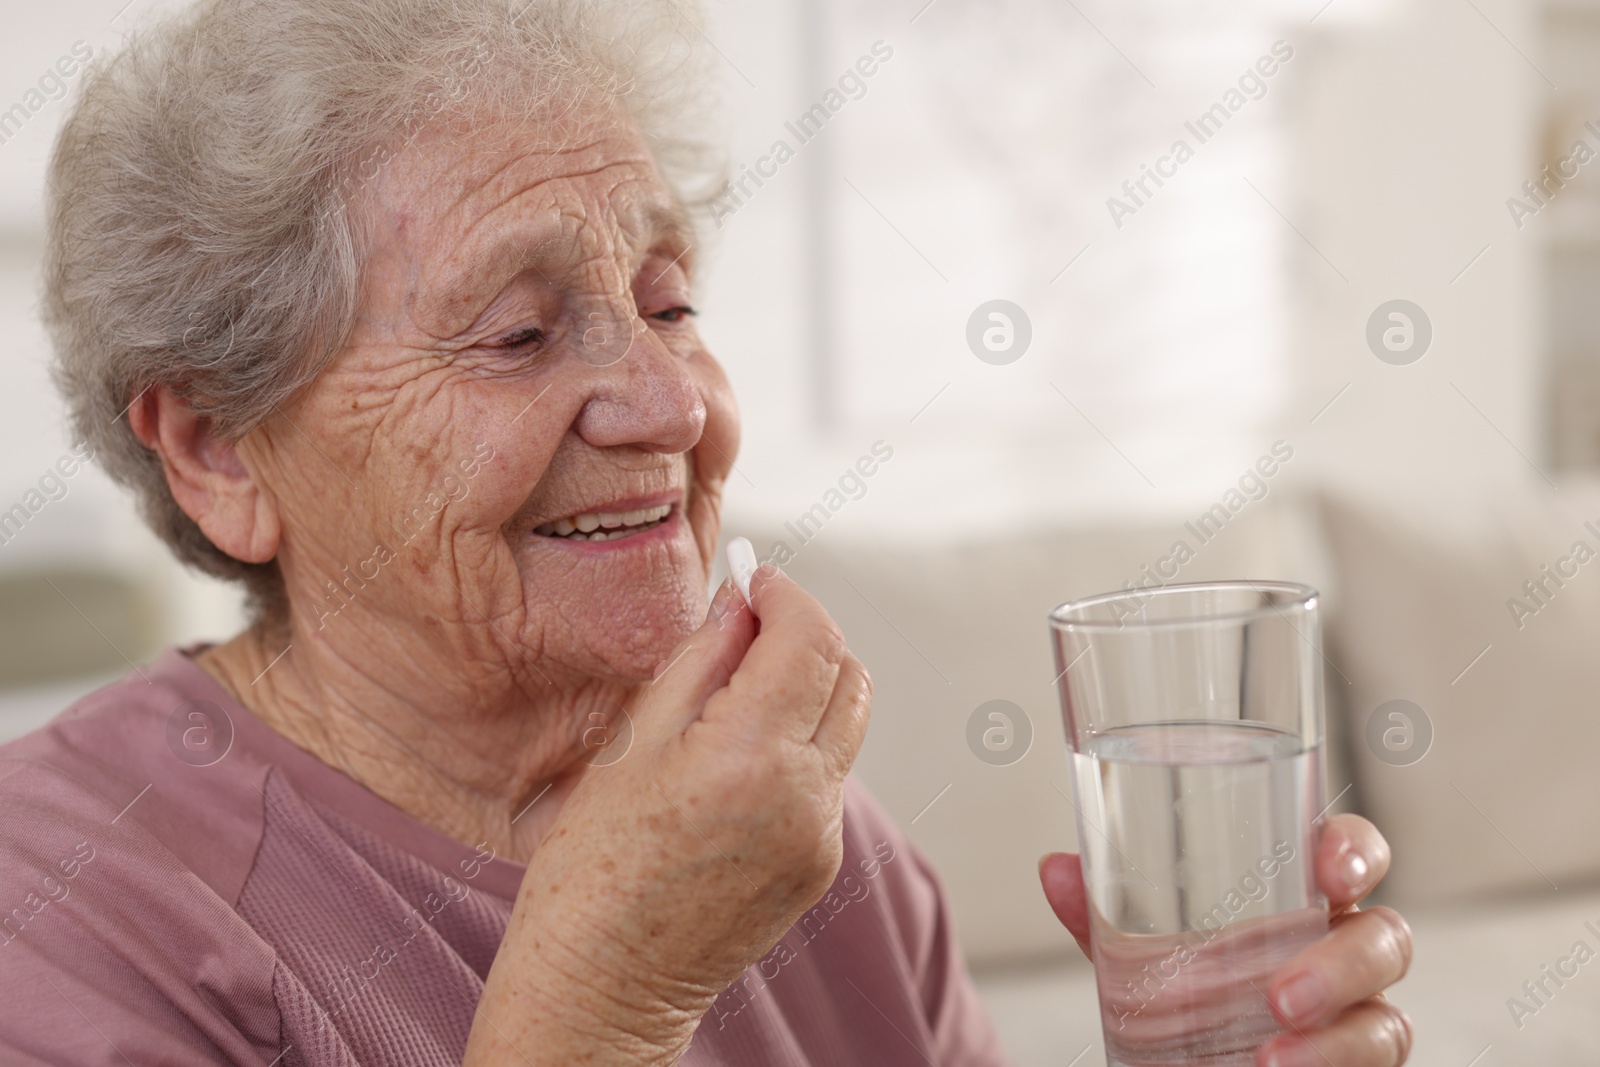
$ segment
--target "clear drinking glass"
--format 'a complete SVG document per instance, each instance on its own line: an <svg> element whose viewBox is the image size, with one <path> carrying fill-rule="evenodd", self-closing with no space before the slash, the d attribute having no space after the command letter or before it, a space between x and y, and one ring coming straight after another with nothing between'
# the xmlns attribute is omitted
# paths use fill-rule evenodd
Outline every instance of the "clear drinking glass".
<svg viewBox="0 0 1600 1067"><path fill-rule="evenodd" d="M1109 1067L1172 1065L1252 1066L1256 1049L1280 1030L1264 998L1268 978L1303 947L1327 933L1327 903L1316 885L1313 858L1323 804L1323 696L1317 591L1297 584L1241 581L1183 585L1105 594L1062 604L1050 616L1092 930L1094 959Z"/></svg>

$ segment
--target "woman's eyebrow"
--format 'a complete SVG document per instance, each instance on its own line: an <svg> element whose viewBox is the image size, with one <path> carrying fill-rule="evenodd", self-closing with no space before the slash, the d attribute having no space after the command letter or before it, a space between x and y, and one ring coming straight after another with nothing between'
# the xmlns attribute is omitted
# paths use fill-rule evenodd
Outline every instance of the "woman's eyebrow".
<svg viewBox="0 0 1600 1067"><path fill-rule="evenodd" d="M463 319L468 321L512 279L531 268L549 283L549 274L559 268L563 259L573 258L578 243L547 221L522 222L499 230L489 245L478 252L469 241L464 247L468 263L463 267L450 269L438 278L425 277L413 300L416 315L424 322L447 327Z"/></svg>
<svg viewBox="0 0 1600 1067"><path fill-rule="evenodd" d="M642 206L643 225L641 229L649 235L641 251L647 252L664 246L673 251L678 258L673 261L683 263L686 271L693 264L694 228L684 208L675 201L654 201Z"/></svg>
<svg viewBox="0 0 1600 1067"><path fill-rule="evenodd" d="M521 222L500 230L485 250L476 253L468 244L469 265L435 282L426 281L414 300L416 313L424 321L446 327L476 314L478 306L493 298L510 280L530 269L552 286L551 274L559 274L567 261L582 258L578 241L558 222L554 227L547 221ZM641 260L653 250L668 248L687 274L694 264L693 226L682 206L672 200L654 199L620 206L617 221L636 259Z"/></svg>

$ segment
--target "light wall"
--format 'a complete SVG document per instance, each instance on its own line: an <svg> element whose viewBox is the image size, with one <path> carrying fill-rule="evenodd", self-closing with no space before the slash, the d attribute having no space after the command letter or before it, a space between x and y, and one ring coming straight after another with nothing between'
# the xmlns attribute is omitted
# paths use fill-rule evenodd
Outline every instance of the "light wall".
<svg viewBox="0 0 1600 1067"><path fill-rule="evenodd" d="M1284 171L1262 186L1261 212L1281 231L1289 329L1283 345L1288 397L1275 427L1239 427L1219 422L1166 435L1113 419L1097 424L1112 448L1063 407L1059 425L1009 433L1005 426L892 422L819 427L807 371L820 337L805 326L812 291L806 275L805 173L773 183L723 231L706 289L704 330L732 377L747 414L745 447L729 498L730 522L770 523L792 518L810 506L875 439L891 440L897 458L844 520L887 537L935 538L1045 517L1096 525L1122 516L1178 514L1214 498L1278 436L1295 444L1298 455L1284 485L1340 485L1361 493L1476 492L1493 485L1541 480L1548 436L1539 237L1513 229L1503 201L1538 170L1539 110L1551 94L1521 52L1537 57L1542 43L1533 3L1336 2L1274 5L1280 30L1299 52L1279 85L1287 115ZM755 90L729 71L726 86L734 109L733 159L753 159L775 127L816 91L797 55L799 12L812 4L714 5L730 63L763 74ZM1394 297L1416 301L1431 317L1435 336L1428 355L1409 367L1381 363L1364 340L1368 315ZM1064 188L1060 196L1100 202L1106 190ZM1154 487L1133 476L1118 449L1136 462ZM1182 233L1183 218L1155 219ZM1175 123L1189 104L1172 103Z"/></svg>
<svg viewBox="0 0 1600 1067"><path fill-rule="evenodd" d="M1281 206L1349 279L1343 282L1303 245L1292 268L1300 281L1299 352L1302 419L1284 429L1304 438L1319 477L1354 490L1410 495L1421 507L1438 488L1491 493L1496 483L1544 482L1535 466L1548 471L1540 232L1536 225L1517 231L1504 204L1540 167L1541 106L1554 95L1531 64L1542 57L1535 5L1505 2L1472 4L1419 0L1394 7L1363 27L1330 26L1317 39L1297 130L1296 168ZM1431 316L1435 340L1424 359L1409 366L1388 366L1372 356L1363 338L1367 317L1377 305L1397 297L1417 302ZM1312 426L1308 421L1348 383L1351 389Z"/></svg>

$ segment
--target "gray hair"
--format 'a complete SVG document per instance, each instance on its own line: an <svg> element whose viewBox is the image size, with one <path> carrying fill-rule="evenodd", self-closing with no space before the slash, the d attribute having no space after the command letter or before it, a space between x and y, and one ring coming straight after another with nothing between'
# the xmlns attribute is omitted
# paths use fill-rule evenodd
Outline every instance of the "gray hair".
<svg viewBox="0 0 1600 1067"><path fill-rule="evenodd" d="M699 225L726 171L722 154L705 134L712 107L699 9L688 0L507 0L208 0L144 32L88 75L52 154L43 309L55 353L54 373L78 436L92 445L111 476L134 491L146 521L183 561L213 575L244 583L258 620L287 606L277 564L246 564L219 551L173 500L158 456L139 442L123 415L141 391L161 384L174 389L226 440L240 440L318 375L345 344L354 320L366 239L359 206L362 190L389 157L431 123L483 114L544 115L616 103L639 125L665 178Z"/></svg>

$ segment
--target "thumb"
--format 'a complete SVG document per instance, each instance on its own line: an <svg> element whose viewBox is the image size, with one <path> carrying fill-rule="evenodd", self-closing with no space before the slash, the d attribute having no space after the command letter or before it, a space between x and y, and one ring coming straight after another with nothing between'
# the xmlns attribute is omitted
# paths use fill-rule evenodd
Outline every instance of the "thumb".
<svg viewBox="0 0 1600 1067"><path fill-rule="evenodd" d="M1046 898L1057 917L1077 941L1085 956L1090 954L1090 927L1088 915L1088 903L1083 880L1080 856L1067 853L1049 853L1039 859L1039 874Z"/></svg>
<svg viewBox="0 0 1600 1067"><path fill-rule="evenodd" d="M659 666L655 677L645 688L637 704L635 718L638 725L652 726L661 731L680 731L699 717L709 697L724 686L742 661L755 636L758 627L753 613L728 580L724 581L713 598L705 622Z"/></svg>

